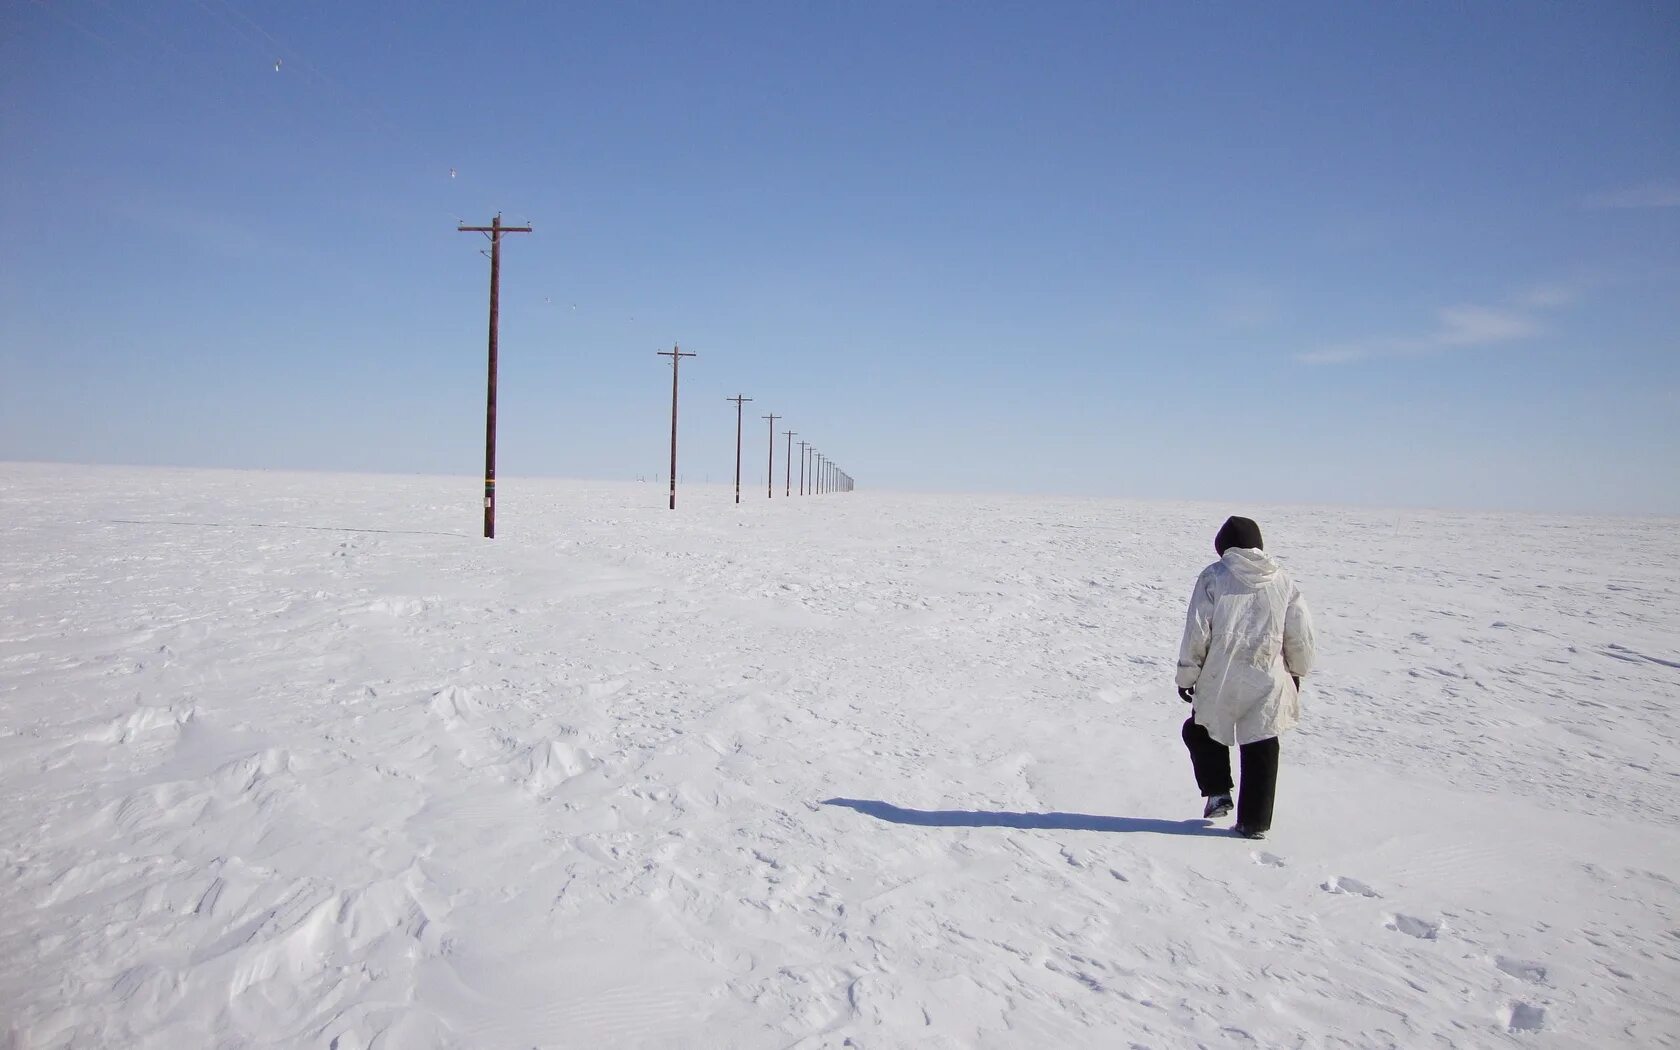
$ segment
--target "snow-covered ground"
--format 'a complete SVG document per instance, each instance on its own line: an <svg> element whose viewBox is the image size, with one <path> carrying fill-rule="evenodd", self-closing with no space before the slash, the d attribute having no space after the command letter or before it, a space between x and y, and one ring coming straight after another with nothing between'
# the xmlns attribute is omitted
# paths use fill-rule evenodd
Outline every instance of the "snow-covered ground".
<svg viewBox="0 0 1680 1050"><path fill-rule="evenodd" d="M733 503L726 488L687 487L673 515L659 485L503 480L498 541L480 540L473 480L0 464L0 1029L11 1047L958 1047L1680 1046L1680 522L1659 520L880 494ZM1229 512L1252 514L1315 608L1321 661L1301 729L1285 738L1276 826L1263 844L1202 824L1171 673L1186 596Z"/></svg>

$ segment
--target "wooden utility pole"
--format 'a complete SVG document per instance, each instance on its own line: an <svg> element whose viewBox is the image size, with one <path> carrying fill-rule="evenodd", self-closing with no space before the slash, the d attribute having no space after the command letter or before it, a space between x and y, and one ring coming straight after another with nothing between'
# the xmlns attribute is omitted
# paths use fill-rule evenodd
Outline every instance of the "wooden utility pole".
<svg viewBox="0 0 1680 1050"><path fill-rule="evenodd" d="M677 430L678 408L678 377L681 358L686 357L696 357L694 353L680 351L680 346L674 345L671 352L655 352L660 356L671 356L673 368L669 492L669 509L675 510L677 477Z"/></svg>
<svg viewBox="0 0 1680 1050"><path fill-rule="evenodd" d="M768 493L767 498L773 498L773 462L774 440L775 433L774 424L779 417L773 414L762 417L769 421L769 456L767 470L767 487Z"/></svg>
<svg viewBox="0 0 1680 1050"><path fill-rule="evenodd" d="M784 458L785 478L785 490L784 494L787 498L791 496L791 453L792 445L791 438L797 433L790 430L785 432L788 441L786 454Z"/></svg>
<svg viewBox="0 0 1680 1050"><path fill-rule="evenodd" d="M817 494L823 494L824 466L825 457L819 452L816 458L816 490Z"/></svg>
<svg viewBox="0 0 1680 1050"><path fill-rule="evenodd" d="M740 504L741 457L742 443L742 403L753 399L738 395L734 397L725 399L737 403L737 441L735 463L735 503Z"/></svg>
<svg viewBox="0 0 1680 1050"><path fill-rule="evenodd" d="M800 442L801 456L800 493L802 496L806 494L806 470L805 466L806 454L808 447L808 443Z"/></svg>
<svg viewBox="0 0 1680 1050"><path fill-rule="evenodd" d="M503 226L498 212L489 227L471 227L458 224L458 232L475 232L487 234L491 242L491 271L489 303L488 350L488 375L484 519L484 538L494 538L495 504L495 465L497 418L498 333L499 309L499 258L500 236L506 233L531 233L533 228Z"/></svg>

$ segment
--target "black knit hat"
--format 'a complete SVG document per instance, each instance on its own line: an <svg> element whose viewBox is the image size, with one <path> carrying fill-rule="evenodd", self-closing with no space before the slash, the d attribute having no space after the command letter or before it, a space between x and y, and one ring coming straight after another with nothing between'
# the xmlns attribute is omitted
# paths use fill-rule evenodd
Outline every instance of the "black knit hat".
<svg viewBox="0 0 1680 1050"><path fill-rule="evenodd" d="M1227 519L1217 534L1215 540L1216 551L1221 558L1226 550L1233 547L1247 549L1264 549L1260 528L1256 522L1246 517L1232 516Z"/></svg>

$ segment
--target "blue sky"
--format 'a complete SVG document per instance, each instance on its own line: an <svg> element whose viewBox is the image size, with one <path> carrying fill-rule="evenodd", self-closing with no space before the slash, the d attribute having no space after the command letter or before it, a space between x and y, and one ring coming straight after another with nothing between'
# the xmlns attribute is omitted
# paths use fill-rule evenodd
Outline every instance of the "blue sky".
<svg viewBox="0 0 1680 1050"><path fill-rule="evenodd" d="M868 486L1257 501L1680 513L1680 4L488 4L51 0L0 7L0 458L476 474L482 463L486 259L456 220L533 223L504 247L499 473L628 478L664 469L671 343L699 352L683 369L683 473L722 482L733 470L734 392L752 396L747 463L763 463L763 412L774 411Z"/></svg>

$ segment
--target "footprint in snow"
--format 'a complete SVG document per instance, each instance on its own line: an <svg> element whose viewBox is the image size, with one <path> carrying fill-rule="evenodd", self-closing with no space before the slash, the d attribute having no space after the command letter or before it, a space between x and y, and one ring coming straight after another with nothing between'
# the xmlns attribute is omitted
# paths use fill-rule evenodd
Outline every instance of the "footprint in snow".
<svg viewBox="0 0 1680 1050"><path fill-rule="evenodd" d="M1422 918L1401 914L1394 914L1387 920L1386 927L1422 940L1436 940L1443 925L1440 920Z"/></svg>
<svg viewBox="0 0 1680 1050"><path fill-rule="evenodd" d="M1511 1004L1507 1025L1507 1030L1512 1033L1541 1031L1544 1026L1546 1012L1544 1008L1526 1002L1518 1001Z"/></svg>
<svg viewBox="0 0 1680 1050"><path fill-rule="evenodd" d="M1496 966L1500 971L1524 981L1535 984L1545 984L1548 973L1547 967L1541 963L1504 956L1499 956L1496 960Z"/></svg>
<svg viewBox="0 0 1680 1050"><path fill-rule="evenodd" d="M1272 853L1264 851L1257 851L1251 854L1253 860L1259 865L1276 868L1283 868L1286 864L1284 858Z"/></svg>
<svg viewBox="0 0 1680 1050"><path fill-rule="evenodd" d="M1321 888L1333 894L1357 895L1369 898L1379 898L1381 894L1363 881L1347 876L1334 876L1321 884Z"/></svg>

